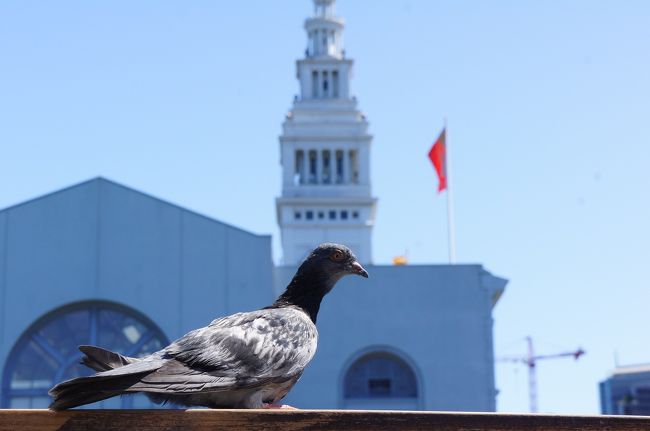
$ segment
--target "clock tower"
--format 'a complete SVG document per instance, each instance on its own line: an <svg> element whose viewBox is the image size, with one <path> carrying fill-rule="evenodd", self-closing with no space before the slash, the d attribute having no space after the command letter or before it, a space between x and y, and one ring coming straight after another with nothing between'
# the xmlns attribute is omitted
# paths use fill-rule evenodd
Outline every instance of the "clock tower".
<svg viewBox="0 0 650 431"><path fill-rule="evenodd" d="M353 61L345 56L342 37L344 21L335 15L335 0L314 0L314 14L304 22L308 40L304 58L297 61L297 75L300 91L284 121L280 141L282 172L282 195L276 199L277 217L281 232L284 265L298 265L310 250L322 242L336 242L350 246L362 263L372 263L371 240L377 201L371 194L369 158L372 136L368 134L368 123L364 115L357 108L357 99L349 94Z"/></svg>

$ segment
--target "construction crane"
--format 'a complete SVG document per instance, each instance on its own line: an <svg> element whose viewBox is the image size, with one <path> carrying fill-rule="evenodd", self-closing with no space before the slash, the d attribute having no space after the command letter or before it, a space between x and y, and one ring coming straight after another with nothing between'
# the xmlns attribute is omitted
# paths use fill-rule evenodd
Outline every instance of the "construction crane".
<svg viewBox="0 0 650 431"><path fill-rule="evenodd" d="M496 359L501 362L510 362L523 363L528 367L529 387L529 398L530 412L535 414L538 410L537 401L537 387L536 364L538 360L553 359L567 357L572 357L577 360L586 353L582 348L578 348L576 351L570 352L563 352L555 354L539 355L535 355L533 345L532 337L528 336L526 339L528 347L528 351L526 356L507 356Z"/></svg>

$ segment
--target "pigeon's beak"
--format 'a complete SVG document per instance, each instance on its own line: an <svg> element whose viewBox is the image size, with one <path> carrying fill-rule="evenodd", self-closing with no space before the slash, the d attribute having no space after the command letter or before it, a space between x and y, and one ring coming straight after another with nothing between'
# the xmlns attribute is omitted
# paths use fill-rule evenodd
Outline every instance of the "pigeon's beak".
<svg viewBox="0 0 650 431"><path fill-rule="evenodd" d="M368 278L369 276L368 272L356 261L355 261L351 263L350 268L351 273L359 275L365 278Z"/></svg>

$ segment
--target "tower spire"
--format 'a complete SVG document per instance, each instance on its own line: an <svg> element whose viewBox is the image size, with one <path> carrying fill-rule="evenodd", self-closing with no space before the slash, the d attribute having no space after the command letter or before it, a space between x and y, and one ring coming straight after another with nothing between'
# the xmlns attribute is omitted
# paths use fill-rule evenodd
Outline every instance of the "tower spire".
<svg viewBox="0 0 650 431"><path fill-rule="evenodd" d="M314 0L314 16L326 17L330 17L334 15L335 9L335 0Z"/></svg>
<svg viewBox="0 0 650 431"><path fill-rule="evenodd" d="M307 55L310 57L329 56L339 58L343 58L342 39L342 35L344 24L343 20L335 16L335 0L314 0L314 16L305 20L305 30L307 31L308 39Z"/></svg>

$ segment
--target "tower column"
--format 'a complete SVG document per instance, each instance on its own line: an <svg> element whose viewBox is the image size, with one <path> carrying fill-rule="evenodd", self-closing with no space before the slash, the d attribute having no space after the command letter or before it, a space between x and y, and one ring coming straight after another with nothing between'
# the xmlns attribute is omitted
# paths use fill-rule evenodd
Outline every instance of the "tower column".
<svg viewBox="0 0 650 431"><path fill-rule="evenodd" d="M294 172L296 164L295 156L296 157L295 151L289 151L282 155L287 158L286 165L294 168L292 169L288 169L284 170L283 180L284 184L295 184L295 177L297 173Z"/></svg>
<svg viewBox="0 0 650 431"><path fill-rule="evenodd" d="M344 98L348 98L349 96L349 82L350 72L347 66L343 65L340 69L341 73L340 84L340 97Z"/></svg>
<svg viewBox="0 0 650 431"><path fill-rule="evenodd" d="M361 184L370 184L370 180L369 151L366 146L362 146L360 149L358 158L359 162L359 180Z"/></svg>

